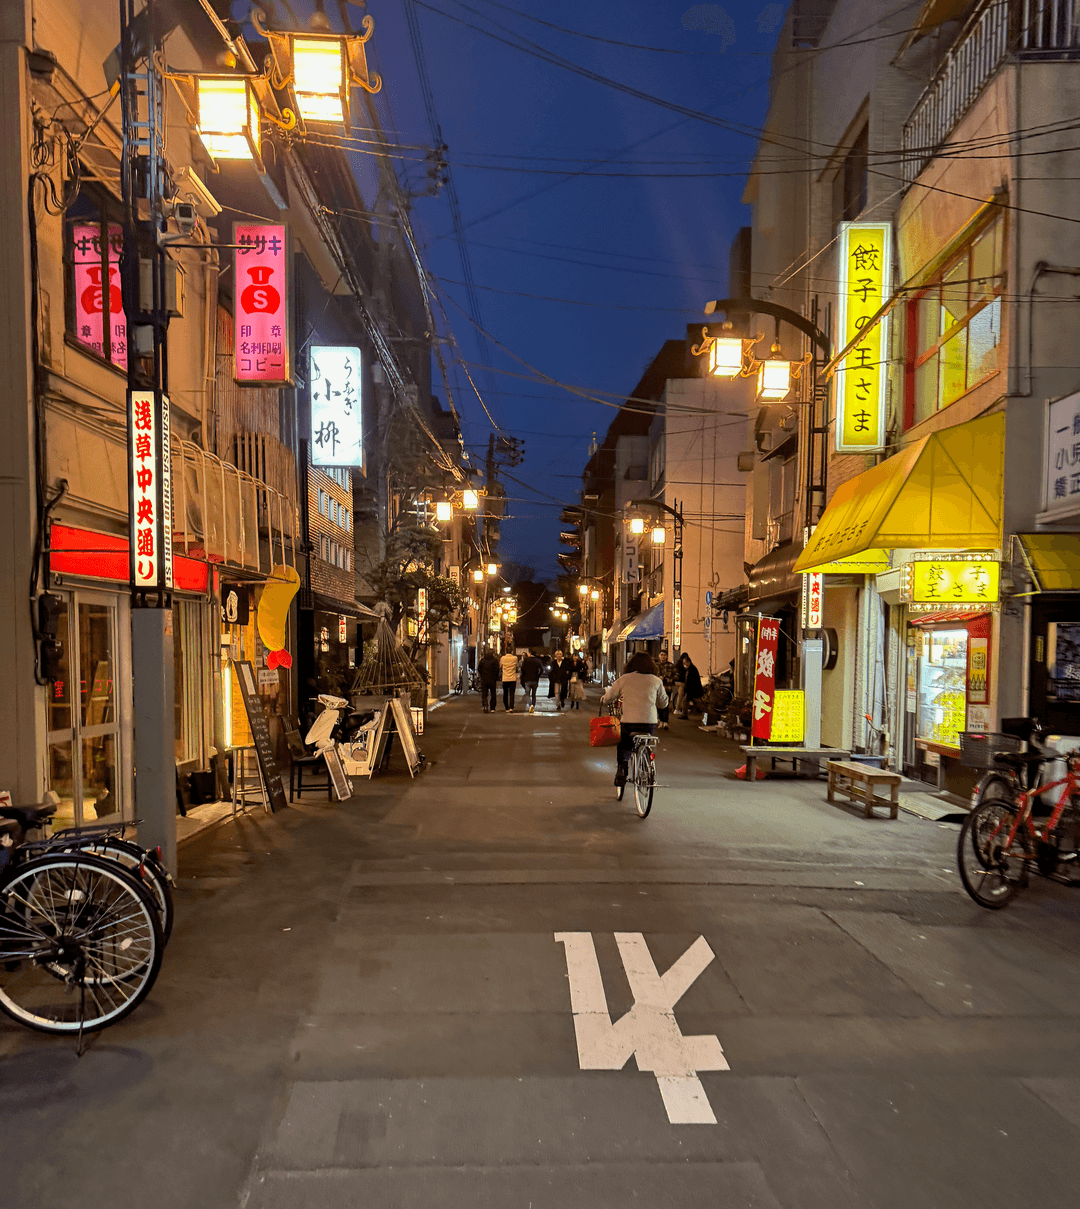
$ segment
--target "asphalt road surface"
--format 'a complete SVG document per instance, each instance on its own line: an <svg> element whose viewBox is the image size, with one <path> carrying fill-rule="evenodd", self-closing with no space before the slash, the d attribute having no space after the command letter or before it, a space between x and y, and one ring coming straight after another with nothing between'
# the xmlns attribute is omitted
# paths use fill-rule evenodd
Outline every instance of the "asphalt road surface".
<svg viewBox="0 0 1080 1209"><path fill-rule="evenodd" d="M826 803L822 781L736 782L737 749L676 719L658 749L659 790L647 821L613 794L614 751L587 747L588 712L483 715L475 694L433 711L422 743L430 765L411 781L399 761L341 805L316 792L280 815L254 814L199 836L182 849L176 930L151 999L76 1059L72 1045L0 1021L0 1205L14 1209L347 1209L622 1209L626 1206L788 1209L1011 1209L1033 1201L1046 1209L1080 1204L1080 900L1041 880L1003 912L982 911L959 888L953 857L957 829L902 814L897 821Z"/></svg>

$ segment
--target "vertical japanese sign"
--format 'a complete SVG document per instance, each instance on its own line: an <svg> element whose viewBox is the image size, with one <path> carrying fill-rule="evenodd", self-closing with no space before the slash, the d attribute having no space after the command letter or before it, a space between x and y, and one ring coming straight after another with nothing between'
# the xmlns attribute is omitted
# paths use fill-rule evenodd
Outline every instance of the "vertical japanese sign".
<svg viewBox="0 0 1080 1209"><path fill-rule="evenodd" d="M886 316L881 319L843 360L836 373L836 449L840 452L869 452L882 449L885 443L885 412L888 349ZM888 223L842 223L838 240L839 313L838 344L843 348L859 335L866 324L888 299L891 288L891 243Z"/></svg>
<svg viewBox="0 0 1080 1209"><path fill-rule="evenodd" d="M681 598L677 597L673 601L673 621L672 644L673 650L677 651L681 648L682 630L681 631L682 617L682 605Z"/></svg>
<svg viewBox="0 0 1080 1209"><path fill-rule="evenodd" d="M427 590L423 588L419 588L417 592L417 620L418 634L421 639L424 638L426 629L428 602L428 594Z"/></svg>
<svg viewBox="0 0 1080 1209"><path fill-rule="evenodd" d="M111 222L107 227L107 249L102 249L102 227L98 224L75 224L72 229L72 255L76 340L102 357L123 369L127 367L127 346L126 319L122 302L119 262L123 243L122 226Z"/></svg>
<svg viewBox="0 0 1080 1209"><path fill-rule="evenodd" d="M130 581L135 590L171 590L173 585L171 472L168 400L152 391L130 391L128 403L130 495L129 509Z"/></svg>
<svg viewBox="0 0 1080 1209"><path fill-rule="evenodd" d="M311 418L311 456L313 465L325 467L363 466L363 440L361 375L362 365L360 348L345 346L311 346L309 382Z"/></svg>
<svg viewBox="0 0 1080 1209"><path fill-rule="evenodd" d="M758 623L754 685L753 714L751 735L753 740L769 741L771 737L773 706L775 690L775 669L779 635L779 622L777 618L761 617Z"/></svg>
<svg viewBox="0 0 1080 1209"><path fill-rule="evenodd" d="M235 378L240 384L262 385L291 385L291 345L288 255L289 245L287 229L284 225L245 224L234 224L234 279L235 301Z"/></svg>
<svg viewBox="0 0 1080 1209"><path fill-rule="evenodd" d="M803 599L802 620L804 630L816 630L823 627L823 572L810 572L802 576L803 584Z"/></svg>
<svg viewBox="0 0 1080 1209"><path fill-rule="evenodd" d="M339 615L338 622L338 640L340 644L345 644L347 640L347 620L345 615Z"/></svg>
<svg viewBox="0 0 1080 1209"><path fill-rule="evenodd" d="M1071 514L1080 509L1080 391L1064 398L1048 404L1043 506L1049 513Z"/></svg>

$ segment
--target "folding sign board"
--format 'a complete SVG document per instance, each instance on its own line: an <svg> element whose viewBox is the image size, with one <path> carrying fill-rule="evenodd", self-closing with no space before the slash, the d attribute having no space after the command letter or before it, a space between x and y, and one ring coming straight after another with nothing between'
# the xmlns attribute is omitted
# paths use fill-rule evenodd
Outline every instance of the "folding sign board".
<svg viewBox="0 0 1080 1209"><path fill-rule="evenodd" d="M836 373L836 448L838 452L872 452L883 449L886 440L885 421L888 346L887 335L888 316L883 316L859 341L841 363ZM856 338L889 298L891 287L891 229L889 223L841 223L838 241L839 315L837 344L842 348Z"/></svg>
<svg viewBox="0 0 1080 1209"><path fill-rule="evenodd" d="M291 320L288 229L280 224L236 223L234 227L234 248L235 378L239 384L257 386L292 385L291 352Z"/></svg>

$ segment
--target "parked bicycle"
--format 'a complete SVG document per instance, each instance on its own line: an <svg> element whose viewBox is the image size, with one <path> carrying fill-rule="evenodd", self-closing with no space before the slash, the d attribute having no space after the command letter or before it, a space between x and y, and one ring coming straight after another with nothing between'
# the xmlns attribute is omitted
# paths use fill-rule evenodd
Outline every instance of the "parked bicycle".
<svg viewBox="0 0 1080 1209"><path fill-rule="evenodd" d="M1080 749L1064 753L1021 749L1024 743L1035 744L1044 734L1035 718L1002 719L1002 733L961 734L962 760L968 766L988 769L972 793L972 808L961 829L957 852L959 871L964 888L976 903L991 910L1005 906L1028 882L1031 871L1065 885L1080 886L1080 878L1069 873L1080 866ZM1063 760L1066 775L1043 781L1040 776L1044 765Z"/></svg>
<svg viewBox="0 0 1080 1209"><path fill-rule="evenodd" d="M27 840L28 832L46 829L56 806L0 807L0 1010L31 1029L56 1034L79 1034L100 1029L123 1019L148 996L159 971L165 942L161 905L144 874L153 863L160 867L160 855L148 854L106 827L67 831L48 838ZM168 887L167 874L161 869L159 886ZM171 892L166 916L171 929Z"/></svg>

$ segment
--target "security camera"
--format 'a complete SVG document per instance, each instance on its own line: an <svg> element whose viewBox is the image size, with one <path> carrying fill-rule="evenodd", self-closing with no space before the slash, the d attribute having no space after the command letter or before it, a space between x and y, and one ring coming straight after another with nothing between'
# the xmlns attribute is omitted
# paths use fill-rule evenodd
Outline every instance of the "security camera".
<svg viewBox="0 0 1080 1209"><path fill-rule="evenodd" d="M173 218L181 235L189 236L193 235L197 227L198 215L194 205L190 202L176 201L173 205Z"/></svg>

